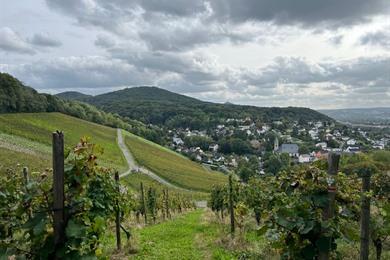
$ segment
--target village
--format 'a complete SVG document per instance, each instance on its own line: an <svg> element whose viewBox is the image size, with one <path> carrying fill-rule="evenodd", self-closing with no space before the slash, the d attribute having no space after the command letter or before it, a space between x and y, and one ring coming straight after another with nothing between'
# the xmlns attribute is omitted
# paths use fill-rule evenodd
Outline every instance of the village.
<svg viewBox="0 0 390 260"><path fill-rule="evenodd" d="M240 160L248 161L250 156L256 156L259 162L258 173L264 174L265 155L270 153L277 154L288 154L292 164L310 163L321 158L325 158L330 151L346 154L350 154L359 153L363 151L377 149L382 150L388 148L390 137L387 135L376 139L370 138L368 132L359 128L354 129L334 122L321 122L321 121L302 123L296 121L289 125L284 122L278 121L274 121L270 124L252 121L251 118L241 119L231 119L226 120L225 124L219 124L215 127L207 130L173 129L168 131L169 140L168 144L169 148L203 164L204 166L214 170L229 172L235 170L238 166ZM235 136L239 136L241 140L250 146L250 150L243 154L239 154L232 152L227 152L222 149L220 140ZM207 141L203 147L197 146L191 146L191 142L186 141L192 137L196 137Z"/></svg>

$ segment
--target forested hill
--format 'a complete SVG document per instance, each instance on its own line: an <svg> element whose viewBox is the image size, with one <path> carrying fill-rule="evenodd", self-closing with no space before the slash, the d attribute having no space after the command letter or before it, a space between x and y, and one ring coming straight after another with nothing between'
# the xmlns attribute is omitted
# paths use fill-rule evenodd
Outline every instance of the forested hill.
<svg viewBox="0 0 390 260"><path fill-rule="evenodd" d="M220 123L229 118L244 119L247 117L265 122L278 121L314 121L318 120L325 121L331 121L332 119L318 112L308 108L292 107L261 107L227 104L221 104L206 102L193 98L175 93L156 87L135 87L82 99L82 100L94 105L105 111L119 114L119 115L149 123L160 125L165 125L171 127L190 127L194 129L206 127Z"/></svg>
<svg viewBox="0 0 390 260"><path fill-rule="evenodd" d="M59 94L56 95L56 96L66 100L82 100L91 97L91 95L87 95L79 92L73 91L66 91L68 92L63 92Z"/></svg>
<svg viewBox="0 0 390 260"><path fill-rule="evenodd" d="M49 94L42 94L30 87L26 86L20 81L9 74L0 72L0 113L15 113L20 112L24 113L45 112L59 112L85 120L108 126L122 128L153 141L160 142L159 137L161 134L157 130L148 128L141 122L134 120L124 120L120 117L108 112L105 112L89 104L78 101L65 100ZM73 95L78 92L72 92L69 96ZM82 95L78 95L79 99Z"/></svg>

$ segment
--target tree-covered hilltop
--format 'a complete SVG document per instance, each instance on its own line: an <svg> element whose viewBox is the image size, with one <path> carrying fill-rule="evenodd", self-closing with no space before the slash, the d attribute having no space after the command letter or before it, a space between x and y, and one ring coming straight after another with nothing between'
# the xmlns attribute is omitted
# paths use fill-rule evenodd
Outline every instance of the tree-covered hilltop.
<svg viewBox="0 0 390 260"><path fill-rule="evenodd" d="M65 100L77 100L82 101L82 100L93 96L85 94L75 91L67 91L65 92L60 93L56 95L54 95Z"/></svg>
<svg viewBox="0 0 390 260"><path fill-rule="evenodd" d="M133 133L144 137L155 142L159 142L161 134L157 129L150 129L142 123L138 121L129 119L123 119L118 115L102 111L90 104L78 101L64 100L58 97L48 94L42 94L30 87L26 86L16 78L6 73L0 73L0 113L15 113L20 112L24 113L43 112L59 112L85 120L108 126L122 128L128 130Z"/></svg>
<svg viewBox="0 0 390 260"><path fill-rule="evenodd" d="M82 98L82 100L98 107L107 112L116 113L122 116L148 123L175 128L178 127L189 127L193 129L207 128L225 121L229 118L244 119L249 117L254 120L263 122L282 121L299 121L303 122L312 121L333 121L329 117L308 108L294 107L260 107L229 104L230 103L222 104L206 102L193 98L178 94L156 87L135 87L86 98Z"/></svg>

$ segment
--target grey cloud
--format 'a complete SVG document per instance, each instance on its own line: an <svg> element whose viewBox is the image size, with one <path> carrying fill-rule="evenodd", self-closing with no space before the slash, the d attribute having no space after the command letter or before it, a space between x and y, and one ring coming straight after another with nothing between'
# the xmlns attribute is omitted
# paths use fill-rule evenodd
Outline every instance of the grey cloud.
<svg viewBox="0 0 390 260"><path fill-rule="evenodd" d="M331 37L327 40L330 40L328 41L335 45L340 45L342 42L344 38L344 36L342 35L337 35L332 37Z"/></svg>
<svg viewBox="0 0 390 260"><path fill-rule="evenodd" d="M360 44L363 45L380 46L387 49L390 49L390 27L386 28L386 29L374 32L371 32L364 35L360 38Z"/></svg>
<svg viewBox="0 0 390 260"><path fill-rule="evenodd" d="M110 48L114 46L115 46L116 43L115 40L111 39L113 38L107 35L98 35L94 43L95 43L96 46L104 48Z"/></svg>
<svg viewBox="0 0 390 260"><path fill-rule="evenodd" d="M101 28L108 32L116 34L121 39L143 41L151 50L176 51L182 51L191 49L197 46L224 41L230 41L234 43L246 42L258 38L265 34L265 30L261 31L257 30L250 32L241 30L240 25L227 23L221 24L211 18L205 2L201 1L124 1L117 0L109 2L98 0L85 2L73 1L69 1L47 0L48 6L52 8L75 18L83 26L93 26ZM98 39L95 43L101 47L109 48L102 39Z"/></svg>
<svg viewBox="0 0 390 260"><path fill-rule="evenodd" d="M240 0L215 0L211 1L199 0L188 1L182 0L132 0L130 1L118 0L108 2L103 0L83 1L79 1L73 0L69 1L51 0L46 0L49 6L68 14L76 17L81 21L103 25L111 15L112 23L117 23L124 19L129 19L135 10L142 10L143 15L149 17L154 14L159 14L159 17L166 16L177 16L181 17L198 16L205 13L210 14L205 19L210 20L214 19L224 22L234 22L241 23L247 21L256 21L260 22L269 21L279 24L284 25L298 24L306 27L313 27L321 25L334 26L342 26L354 24L364 21L375 15L388 14L389 10L389 6L387 0L345 0L341 1L337 0L318 1L308 0L298 0L294 1L278 0L248 0L244 2Z"/></svg>
<svg viewBox="0 0 390 260"><path fill-rule="evenodd" d="M345 0L341 1L337 0L318 1L308 0L287 1L283 0L248 0L244 2L239 0L216 0L210 2L212 8L220 19L225 20L234 20L239 22L248 20L261 21L272 21L277 24L285 25L298 24L306 27L310 27L322 25L329 26L342 26L354 24L361 22L370 17L380 14L387 14L389 10L389 5L387 0L374 0L370 1L362 0Z"/></svg>
<svg viewBox="0 0 390 260"><path fill-rule="evenodd" d="M235 69L218 64L210 57L200 55L196 53L146 52L129 53L125 56L123 51L118 50L118 54L112 51L111 56L105 57L99 56L62 58L17 66L0 66L0 70L11 72L28 84L43 89L52 89L58 91L62 89L88 89L95 88L100 92L111 90L123 86L146 85L156 85L170 90L208 99L220 100L260 105L301 105L319 107L327 105L324 100L337 100L341 106L374 104L374 98L378 104L387 104L390 93L390 77L389 73L390 57L378 57L364 58L340 62L312 63L300 58L278 58L271 64L266 67L252 70L244 69Z"/></svg>
<svg viewBox="0 0 390 260"><path fill-rule="evenodd" d="M161 13L162 14L177 16L190 16L194 14L205 12L207 10L206 1L192 0L194 1L182 0L148 0L146 1L140 0L135 2L139 5L145 10L149 12Z"/></svg>
<svg viewBox="0 0 390 260"><path fill-rule="evenodd" d="M47 34L41 33L36 33L38 34L34 34L33 36L29 41L31 44L42 47L58 47L62 45L62 43L58 40L52 37Z"/></svg>
<svg viewBox="0 0 390 260"><path fill-rule="evenodd" d="M202 21L198 19L185 20L183 23L175 23L173 24L168 22L164 25L156 27L152 26L149 28L140 30L139 34L140 38L144 40L152 50L175 51L183 51L192 49L197 46L219 43L229 41L235 44L246 42L249 42L256 39L265 39L268 35L266 31L258 29L250 32L241 30L239 27L233 24L220 24L214 23L206 24Z"/></svg>
<svg viewBox="0 0 390 260"><path fill-rule="evenodd" d="M42 61L32 64L26 64L15 66L0 66L0 70L6 71L11 73L30 85L42 89L53 89L60 90L64 88L68 89L71 88L77 89L88 88L107 88L127 85L128 86L141 84L142 83L147 84L152 83L147 80L152 77L153 73L146 74L139 71L134 66L124 63L123 61L96 56L89 56L87 57L78 57L58 58L48 61Z"/></svg>
<svg viewBox="0 0 390 260"><path fill-rule="evenodd" d="M311 84L317 84L318 90L332 90L326 87L333 84L333 88L339 86L349 87L351 92L378 92L386 93L390 88L390 57L381 58L377 56L372 58L362 58L343 62L321 63L310 63L302 59L294 58L277 58L274 63L261 70L250 73L245 73L243 77L249 85L258 86L258 92L263 91L264 87L277 86L278 84L299 86L305 88Z"/></svg>
<svg viewBox="0 0 390 260"><path fill-rule="evenodd" d="M215 88L214 83L221 81L221 74L208 57L195 53L185 54L160 51L154 52L149 51L139 52L130 52L126 49L118 48L114 48L110 50L112 57L123 60L142 71L158 73L160 75L164 75L173 76L172 81L177 81L175 82L162 81L168 84L166 85L172 87L171 90L183 90L196 92L208 90ZM180 87L177 85L179 84L183 85Z"/></svg>
<svg viewBox="0 0 390 260"><path fill-rule="evenodd" d="M18 33L14 32L11 28L5 27L1 28L0 29L0 50L2 50L6 52L12 52L22 54L27 54L32 55L36 53L31 47L26 40L21 37Z"/></svg>
<svg viewBox="0 0 390 260"><path fill-rule="evenodd" d="M332 0L324 1L302 0L291 1L281 0L248 0L244 2L240 0L215 0L211 1L199 0L188 1L184 0L114 0L110 1L100 0L81 1L77 0L62 1L58 0L46 0L49 7L76 19L81 26L94 26L115 34L121 39L143 41L151 50L174 51L187 51L199 46L228 41L235 43L249 42L259 40L265 41L273 38L272 28L280 25L305 27L317 30L328 28L353 25L367 20L376 15L389 14L389 7L386 0ZM255 24L251 31L243 31L241 27L247 23ZM112 47L98 39L95 43L101 47ZM336 44L340 42L341 37L332 39Z"/></svg>

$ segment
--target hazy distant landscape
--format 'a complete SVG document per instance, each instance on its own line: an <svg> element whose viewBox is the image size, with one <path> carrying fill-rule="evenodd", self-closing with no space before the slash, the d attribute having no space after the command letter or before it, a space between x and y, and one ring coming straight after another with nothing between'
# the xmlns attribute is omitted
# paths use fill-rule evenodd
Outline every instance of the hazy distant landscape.
<svg viewBox="0 0 390 260"><path fill-rule="evenodd" d="M358 124L379 125L390 125L390 107L384 107L382 108L357 108L345 109L323 110L318 111L322 113L337 120L342 122L346 122Z"/></svg>

